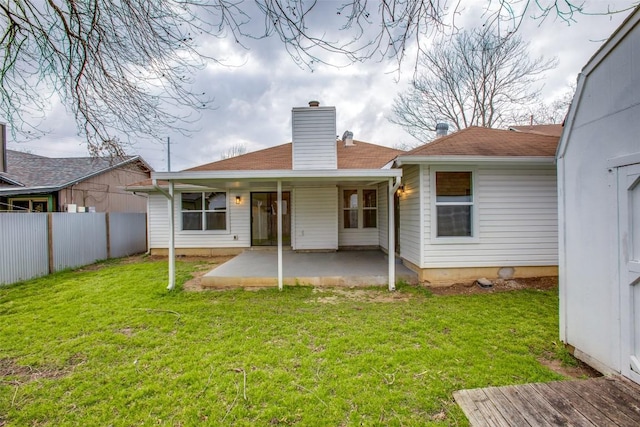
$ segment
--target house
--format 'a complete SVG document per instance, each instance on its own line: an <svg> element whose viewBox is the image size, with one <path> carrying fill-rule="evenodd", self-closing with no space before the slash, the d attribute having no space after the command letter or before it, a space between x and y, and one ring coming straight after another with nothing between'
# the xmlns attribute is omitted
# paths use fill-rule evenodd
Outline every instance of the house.
<svg viewBox="0 0 640 427"><path fill-rule="evenodd" d="M336 112L334 107L323 107L311 102L309 106L292 110L293 142L178 172L154 173L152 179L128 187L130 191L149 192L149 245L152 254L194 254L198 255L235 254L250 248L265 246L288 247L295 251L335 251L341 249L381 249L389 254L389 285L393 288L395 254L424 281L437 285L486 277L524 277L557 274L557 200L554 158L559 137L524 131L518 132L473 127L447 136L408 152L354 140L350 131L336 141Z"/></svg>
<svg viewBox="0 0 640 427"><path fill-rule="evenodd" d="M399 254L403 261L419 273L420 280L438 285L469 281L482 277L491 279L556 275L558 262L557 243L557 204L555 154L559 137L537 132L500 130L478 127L469 127L399 155L394 166L402 169L402 190L399 197Z"/></svg>
<svg viewBox="0 0 640 427"><path fill-rule="evenodd" d="M560 338L573 347L575 355L600 371L621 373L635 382L640 382L640 84L640 11L637 7L584 66L578 78L577 89L565 123L565 128L557 153L559 199L560 265Z"/></svg>
<svg viewBox="0 0 640 427"><path fill-rule="evenodd" d="M346 132L341 140L336 140L336 107L323 107L313 100L308 107L292 108L292 143L285 144L178 172L153 173L151 180L130 186L128 190L148 193L149 248L152 254L169 252L170 266L176 254L196 254L237 253L252 247L274 246L278 251L278 285L282 287L282 250L284 245L296 251L335 251L342 248L395 248L395 237L393 199L400 182L402 169L391 169L391 161L402 151L354 140L351 132ZM389 256L389 287L395 287L395 257ZM170 271L170 289L173 285L173 275Z"/></svg>
<svg viewBox="0 0 640 427"><path fill-rule="evenodd" d="M117 159L88 157L80 158L51 158L5 149L4 144L0 144L0 211L25 212L57 212L74 210L79 211L112 212L146 212L146 197L125 191L126 184L138 182L150 176L151 168L138 156L129 156Z"/></svg>

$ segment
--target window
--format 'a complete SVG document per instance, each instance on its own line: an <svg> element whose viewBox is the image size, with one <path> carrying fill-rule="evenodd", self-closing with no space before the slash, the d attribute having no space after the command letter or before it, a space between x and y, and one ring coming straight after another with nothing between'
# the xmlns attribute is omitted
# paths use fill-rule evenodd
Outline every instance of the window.
<svg viewBox="0 0 640 427"><path fill-rule="evenodd" d="M377 228L377 194L376 190L370 189L363 189L363 228Z"/></svg>
<svg viewBox="0 0 640 427"><path fill-rule="evenodd" d="M472 237L473 233L473 207L474 203L473 196L472 172L468 171L435 171L435 188L436 198L435 203L437 227L437 237Z"/></svg>
<svg viewBox="0 0 640 427"><path fill-rule="evenodd" d="M182 230L226 230L227 196L226 192L199 192L197 193L182 193L182 200L181 204L182 216Z"/></svg>
<svg viewBox="0 0 640 427"><path fill-rule="evenodd" d="M344 228L358 228L358 190L343 190L344 211L343 209Z"/></svg>
<svg viewBox="0 0 640 427"><path fill-rule="evenodd" d="M353 189L343 190L343 229L371 228L377 228L377 191L374 189L365 189L357 190Z"/></svg>

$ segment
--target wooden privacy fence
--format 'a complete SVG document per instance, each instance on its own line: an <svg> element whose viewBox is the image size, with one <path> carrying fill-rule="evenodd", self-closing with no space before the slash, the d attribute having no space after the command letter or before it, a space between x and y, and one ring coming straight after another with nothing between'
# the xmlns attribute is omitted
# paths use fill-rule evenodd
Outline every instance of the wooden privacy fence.
<svg viewBox="0 0 640 427"><path fill-rule="evenodd" d="M0 286L26 280L70 268L74 268L93 263L99 260L122 257L147 251L146 213L86 213L82 214L58 213L0 213Z"/></svg>

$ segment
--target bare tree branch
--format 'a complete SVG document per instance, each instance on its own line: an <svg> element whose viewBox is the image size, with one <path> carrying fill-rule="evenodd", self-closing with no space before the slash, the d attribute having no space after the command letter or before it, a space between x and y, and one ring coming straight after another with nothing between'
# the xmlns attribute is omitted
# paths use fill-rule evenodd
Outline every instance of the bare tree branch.
<svg viewBox="0 0 640 427"><path fill-rule="evenodd" d="M510 124L517 125L559 124L563 122L567 114L577 86L574 84L569 86L565 92L551 102L535 104L524 110L515 111L507 119Z"/></svg>
<svg viewBox="0 0 640 427"><path fill-rule="evenodd" d="M55 96L75 116L79 134L86 138L91 154L121 154L127 143L141 137L163 139L168 130L187 132L198 119L200 110L211 107L212 96L196 89L192 77L210 62L219 63L221 59L205 55L207 43L213 38L232 39L242 49L252 40L273 37L279 38L292 59L301 67L312 70L318 64L343 65L368 60L396 60L399 69L411 52L425 53L424 44L434 34L456 34L456 18L465 11L462 0L344 0L336 3L313 0L175 0L7 0L0 3L0 114L9 121L14 135L37 136L44 132L38 126ZM570 0L484 0L486 27L497 29L503 36L513 34L525 18L544 19L553 14L569 24L580 14L610 14L628 10L588 10ZM502 76L484 74L481 78L486 87L477 87L479 102L465 106L457 95L445 100L448 114L472 109L471 116L461 115L456 126L467 126L478 110L493 123L500 117L499 105L483 102L494 98L490 91ZM453 94L466 90L454 80L443 82ZM335 27L327 28L327 13L334 18Z"/></svg>
<svg viewBox="0 0 640 427"><path fill-rule="evenodd" d="M246 145L242 143L238 143L233 145L221 153L220 158L223 160L242 155L246 153L247 153L247 147Z"/></svg>
<svg viewBox="0 0 640 427"><path fill-rule="evenodd" d="M530 58L528 54L528 45L518 36L503 38L486 29L469 32L461 32L449 43L434 43L434 47L422 55L419 61L420 72L407 92L403 93L395 100L393 110L395 116L389 120L402 126L412 135L423 142L431 139L437 122L446 122L456 129L462 129L471 126L493 127L507 125L506 119L515 110L519 111L537 102L539 88L536 84L544 73L555 66L555 60L546 60L542 57Z"/></svg>

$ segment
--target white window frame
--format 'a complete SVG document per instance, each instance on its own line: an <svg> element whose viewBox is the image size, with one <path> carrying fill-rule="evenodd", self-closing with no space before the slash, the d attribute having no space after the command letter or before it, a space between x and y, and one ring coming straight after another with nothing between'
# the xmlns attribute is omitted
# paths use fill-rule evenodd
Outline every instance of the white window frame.
<svg viewBox="0 0 640 427"><path fill-rule="evenodd" d="M479 243L479 214L478 201L477 168L463 165L459 166L430 166L430 205L431 238L430 240L432 244L456 244ZM442 202L438 203L436 200L436 172L467 172L471 173L471 202ZM471 236L438 236L437 232L438 228L437 219L437 206L447 206L448 205L471 206Z"/></svg>
<svg viewBox="0 0 640 427"><path fill-rule="evenodd" d="M209 189L207 190L187 190L180 192L180 199L177 205L180 220L179 221L179 232L185 234L230 234L230 196L228 191L216 189ZM222 212L220 211L213 211L205 209L205 206L203 202L203 210L182 210L182 195L185 193L201 193L204 201L205 193L225 193L225 230L205 230L206 212ZM183 212L198 212L202 213L202 221L200 230L187 230L183 229Z"/></svg>
<svg viewBox="0 0 640 427"><path fill-rule="evenodd" d="M379 203L380 201L378 188L372 187L342 187L340 190L340 205L341 209L340 224L341 229L346 232L353 232L367 230L378 230L379 226ZM344 206L344 191L356 191L358 203L357 210L357 215L358 227L346 228L344 221L344 212L357 209ZM371 207L364 208L364 190L368 190L375 191L376 195L376 204L375 208ZM376 213L376 227L364 227L364 210L374 210Z"/></svg>

